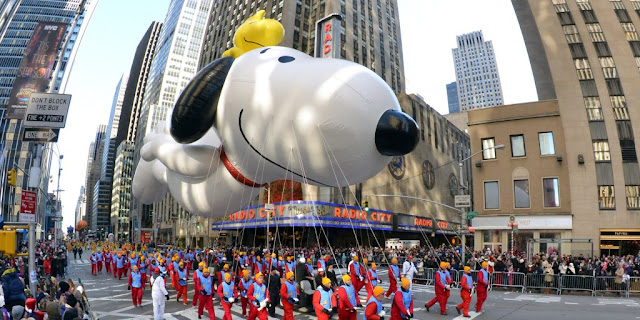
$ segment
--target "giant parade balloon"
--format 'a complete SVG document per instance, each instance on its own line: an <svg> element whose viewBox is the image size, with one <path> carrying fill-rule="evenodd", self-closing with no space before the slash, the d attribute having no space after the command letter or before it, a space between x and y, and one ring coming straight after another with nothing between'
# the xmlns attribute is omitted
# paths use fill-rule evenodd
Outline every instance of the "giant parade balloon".
<svg viewBox="0 0 640 320"><path fill-rule="evenodd" d="M276 46L283 37L284 31L276 20L266 19L259 13L240 26L234 38L235 47L202 69L184 89L167 121L160 124L144 138L140 160L133 181L133 195L145 204L161 201L168 191L188 212L209 217L219 217L238 210L250 203L265 185L276 180L287 179L323 187L340 187L359 183L374 176L388 164L392 156L408 154L418 143L418 126L410 116L402 112L395 94L379 76L365 67L347 60L314 58L294 49ZM258 45L248 46L245 42Z"/></svg>

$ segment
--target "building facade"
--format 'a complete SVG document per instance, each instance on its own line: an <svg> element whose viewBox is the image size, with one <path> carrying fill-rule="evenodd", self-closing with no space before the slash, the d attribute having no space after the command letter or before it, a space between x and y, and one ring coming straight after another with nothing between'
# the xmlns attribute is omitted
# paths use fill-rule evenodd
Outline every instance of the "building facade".
<svg viewBox="0 0 640 320"><path fill-rule="evenodd" d="M123 240L130 240L130 235L132 231L130 227L131 190L131 183L133 176L133 155L134 147L133 142L125 141L117 148L112 188L111 209L111 226L110 230L114 234L116 241Z"/></svg>
<svg viewBox="0 0 640 320"><path fill-rule="evenodd" d="M94 141L90 145L87 163L87 168L85 188L86 196L86 211L88 227L91 231L96 231L97 227L97 221L94 212L94 202L98 200L94 197L95 191L94 189L97 182L100 181L102 165L102 155L104 147L104 141L106 134L106 125L99 125L99 126L96 132Z"/></svg>
<svg viewBox="0 0 640 320"><path fill-rule="evenodd" d="M77 224L80 220L84 220L83 218L85 214L86 205L85 192L85 187L81 185L80 192L77 202L75 212L75 220L73 226L75 229Z"/></svg>
<svg viewBox="0 0 640 320"><path fill-rule="evenodd" d="M518 1L512 0L520 24L531 63L539 99L557 99L567 142L567 158L571 188L571 205L574 215L574 221L580 221L580 228L573 229L573 237L594 239L597 243L596 250L601 253L621 254L638 253L640 236L640 169L638 165L635 136L640 135L640 113L630 107L640 103L640 92L634 89L640 85L640 40L637 29L640 25L640 1L600 1L578 0Z"/></svg>
<svg viewBox="0 0 640 320"><path fill-rule="evenodd" d="M457 36L457 48L452 49L456 76L456 86L458 94L459 110L464 111L479 108L489 107L503 104L503 95L492 42L484 40L482 31L477 31L466 34Z"/></svg>
<svg viewBox="0 0 640 320"><path fill-rule="evenodd" d="M495 252L514 251L552 254L552 252L570 254L573 249L585 254L591 254L589 245L577 243L572 247L570 242L563 242L559 239L572 240L573 217L568 164L566 160L566 143L557 99L545 101L474 110L468 112L468 124L472 152L482 152L474 160L473 174L474 208L480 214L472 220L472 225L475 230L475 250L488 248ZM512 233L509 222L512 215L519 229ZM545 239L553 242L530 242L531 239ZM503 143L505 149L499 150L490 148Z"/></svg>
<svg viewBox="0 0 640 320"><path fill-rule="evenodd" d="M460 107L458 99L458 94L457 85L455 81L446 85L447 97L448 104L449 114L456 113L460 111Z"/></svg>

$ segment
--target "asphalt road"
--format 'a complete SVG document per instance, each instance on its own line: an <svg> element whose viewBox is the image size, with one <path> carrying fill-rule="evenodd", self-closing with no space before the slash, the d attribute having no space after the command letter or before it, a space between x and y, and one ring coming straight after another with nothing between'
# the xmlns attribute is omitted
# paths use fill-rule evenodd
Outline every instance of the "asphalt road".
<svg viewBox="0 0 640 320"><path fill-rule="evenodd" d="M592 297L588 295L549 295L497 290L489 292L489 296L480 314L470 311L471 319L529 319L533 320L550 319L612 320L623 319L640 319L640 297L624 298L609 294L605 296ZM88 259L78 260L71 259L67 274L76 281L79 277L86 286L92 311L101 319L153 319L153 314L150 289L146 289L143 294L143 308L133 308L130 292L127 288L126 279L118 280L107 274L103 268L103 273L96 276L91 275L91 269ZM424 309L424 303L434 297L434 287L423 285L414 285L414 320L441 319L469 319L458 316L454 306L461 302L459 290L453 289L447 305L448 316L440 316L438 304L428 312ZM177 319L197 319L197 309L191 306L190 301L187 307L176 301L176 292L169 287L170 299L166 304L165 315L166 320ZM314 314L294 312L294 319L310 320L316 318ZM232 310L234 318L242 319L240 306L235 304ZM223 312L219 303L214 301L216 318L221 319ZM193 284L190 280L188 296L190 300L193 296ZM362 301L366 300L366 293L363 288L359 294ZM282 318L282 309L277 308L278 319ZM385 300L383 306L390 308L390 300ZM474 310L475 296L472 301L470 310ZM381 285L386 288L387 284L385 280ZM202 319L207 319L206 310Z"/></svg>

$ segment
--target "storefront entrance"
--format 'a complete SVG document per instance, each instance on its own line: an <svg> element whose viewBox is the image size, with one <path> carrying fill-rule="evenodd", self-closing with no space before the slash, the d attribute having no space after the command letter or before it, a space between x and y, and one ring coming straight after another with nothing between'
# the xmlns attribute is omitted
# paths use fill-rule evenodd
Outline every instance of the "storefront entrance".
<svg viewBox="0 0 640 320"><path fill-rule="evenodd" d="M606 255L615 255L619 256L628 255L636 255L640 250L640 229L600 229L600 253Z"/></svg>

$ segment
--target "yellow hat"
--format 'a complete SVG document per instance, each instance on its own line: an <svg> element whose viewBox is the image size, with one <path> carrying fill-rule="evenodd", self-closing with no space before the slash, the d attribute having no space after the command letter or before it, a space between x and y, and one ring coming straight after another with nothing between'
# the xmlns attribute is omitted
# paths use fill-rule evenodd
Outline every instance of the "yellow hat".
<svg viewBox="0 0 640 320"><path fill-rule="evenodd" d="M375 262L371 263L371 268L375 268L378 266L374 263Z"/></svg>
<svg viewBox="0 0 640 320"><path fill-rule="evenodd" d="M276 253L272 253L271 255L272 257L276 257Z"/></svg>
<svg viewBox="0 0 640 320"><path fill-rule="evenodd" d="M95 251L92 251L92 254L95 254Z"/></svg>
<svg viewBox="0 0 640 320"><path fill-rule="evenodd" d="M306 260L307 263L310 263L311 261L310 257L309 259L308 257Z"/></svg>
<svg viewBox="0 0 640 320"><path fill-rule="evenodd" d="M378 286L376 286L373 290L373 294L374 296L378 296L384 293L384 289L382 287Z"/></svg>
<svg viewBox="0 0 640 320"><path fill-rule="evenodd" d="M131 258L135 258L136 254L135 256L135 253L132 253L131 256Z"/></svg>
<svg viewBox="0 0 640 320"><path fill-rule="evenodd" d="M283 260L283 257L281 256L279 256L279 260Z"/></svg>
<svg viewBox="0 0 640 320"><path fill-rule="evenodd" d="M447 264L445 263L447 262L441 261L440 264L440 268L445 268Z"/></svg>
<svg viewBox="0 0 640 320"><path fill-rule="evenodd" d="M250 273L249 272L248 270L243 270L242 272L243 276L245 276Z"/></svg>
<svg viewBox="0 0 640 320"><path fill-rule="evenodd" d="M258 259L262 258L258 255L256 257L256 259L260 260Z"/></svg>
<svg viewBox="0 0 640 320"><path fill-rule="evenodd" d="M226 281L231 279L231 277L230 273L226 273L225 276L224 280Z"/></svg>
<svg viewBox="0 0 640 320"><path fill-rule="evenodd" d="M185 266L183 265L185 264L181 261L180 263L179 261L179 267Z"/></svg>
<svg viewBox="0 0 640 320"><path fill-rule="evenodd" d="M198 265L198 267L203 266L201 267L206 267L206 263L204 262L200 262Z"/></svg>
<svg viewBox="0 0 640 320"><path fill-rule="evenodd" d="M358 256L354 256L353 259L353 261L358 261L359 260Z"/></svg>
<svg viewBox="0 0 640 320"><path fill-rule="evenodd" d="M255 275L255 277L256 279L262 277L264 277L263 273L259 272Z"/></svg>
<svg viewBox="0 0 640 320"><path fill-rule="evenodd" d="M201 271L204 273L209 273L209 269L207 268L205 268Z"/></svg>
<svg viewBox="0 0 640 320"><path fill-rule="evenodd" d="M287 272L286 275L286 277L284 278L288 279L294 276L294 273L292 272Z"/></svg>
<svg viewBox="0 0 640 320"><path fill-rule="evenodd" d="M464 268L464 272L467 273L469 273L471 269L469 266L465 266Z"/></svg>
<svg viewBox="0 0 640 320"><path fill-rule="evenodd" d="M291 261L292 257L291 256L287 256L287 261Z"/></svg>
<svg viewBox="0 0 640 320"><path fill-rule="evenodd" d="M325 277L323 278L322 279L322 285L324 285L331 284L331 280L329 278Z"/></svg>
<svg viewBox="0 0 640 320"><path fill-rule="evenodd" d="M450 267L450 262L445 262L446 266L446 267Z"/></svg>
<svg viewBox="0 0 640 320"><path fill-rule="evenodd" d="M482 267L483 268L487 266L489 264L485 261L483 261L481 265Z"/></svg>
<svg viewBox="0 0 640 320"><path fill-rule="evenodd" d="M144 261L145 259L144 255L143 257L142 255L140 258L141 261Z"/></svg>
<svg viewBox="0 0 640 320"><path fill-rule="evenodd" d="M368 261L365 257L363 260L363 264L364 262L365 264L369 262Z"/></svg>
<svg viewBox="0 0 640 320"><path fill-rule="evenodd" d="M342 276L343 281L347 281L351 280L351 277L347 274L346 274Z"/></svg>
<svg viewBox="0 0 640 320"><path fill-rule="evenodd" d="M404 278L402 278L401 281L401 286L404 287L409 287L411 283L410 282L408 279Z"/></svg>
<svg viewBox="0 0 640 320"><path fill-rule="evenodd" d="M391 263L398 263L398 260L395 258L394 257L391 261Z"/></svg>
<svg viewBox="0 0 640 320"><path fill-rule="evenodd" d="M229 267L229 265L228 264L224 264L223 269L228 269Z"/></svg>

